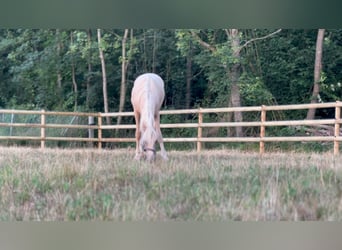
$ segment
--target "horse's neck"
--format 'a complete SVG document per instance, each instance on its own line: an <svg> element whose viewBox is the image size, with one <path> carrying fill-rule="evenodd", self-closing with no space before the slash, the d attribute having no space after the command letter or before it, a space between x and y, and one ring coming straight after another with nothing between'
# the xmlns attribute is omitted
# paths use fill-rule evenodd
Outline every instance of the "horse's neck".
<svg viewBox="0 0 342 250"><path fill-rule="evenodd" d="M143 122L144 122L146 127L150 127L150 126L154 127L154 113L153 111L155 110L148 109L144 109L142 115L141 113L141 118Z"/></svg>
<svg viewBox="0 0 342 250"><path fill-rule="evenodd" d="M145 125L146 129L148 127L154 127L154 122L155 104L153 103L153 99L149 90L149 89L146 88L145 91L143 106L141 112L141 125Z"/></svg>
<svg viewBox="0 0 342 250"><path fill-rule="evenodd" d="M155 118L155 104L153 103L153 99L149 98L152 97L147 95L144 104L141 114L140 126L144 132L142 136L142 140L147 142L151 142L155 140L156 136L155 123L154 116Z"/></svg>

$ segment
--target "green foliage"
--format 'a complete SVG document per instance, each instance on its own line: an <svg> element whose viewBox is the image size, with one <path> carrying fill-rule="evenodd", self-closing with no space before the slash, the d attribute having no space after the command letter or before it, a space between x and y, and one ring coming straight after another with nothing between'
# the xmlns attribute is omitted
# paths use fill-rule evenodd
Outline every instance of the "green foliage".
<svg viewBox="0 0 342 250"><path fill-rule="evenodd" d="M241 95L243 99L244 106L254 106L269 105L273 105L274 103L274 98L273 96L267 88L264 83L260 77L251 77L246 74L245 74L241 76L239 85L240 87Z"/></svg>
<svg viewBox="0 0 342 250"><path fill-rule="evenodd" d="M277 100L279 104L298 103L307 102L310 95L310 88L313 83L313 71L316 33L314 31L308 32L300 30L292 32L288 30L285 30L280 33L278 38L276 39L265 40L260 42L260 50L265 53L261 60L261 66L263 70L264 80L267 86L271 91ZM301 91L305 88L305 92Z"/></svg>
<svg viewBox="0 0 342 250"><path fill-rule="evenodd" d="M310 100L313 78L313 70L317 30L284 30L272 37L255 41L243 46L247 41L270 34L273 30L257 29L240 30L239 34L241 50L239 60L232 55L231 41L227 31L222 29L199 29L195 30L183 29L172 30L158 29L135 29L130 33L126 46L128 60L127 77L127 88L125 108L128 112L132 108L129 100L130 90L136 76L147 71L159 73L165 81L166 96L164 104L166 108L184 108L187 89L186 84L186 63L191 60L191 68L190 105L211 107L228 105L231 84L229 68L236 63L240 65L240 75L239 84L241 93L242 105L306 103ZM103 111L102 76L96 30L14 29L0 29L0 107L5 108L43 109L52 110L75 110L74 104L77 99L78 110L95 111ZM323 51L323 71L320 97L322 102L341 100L342 92L342 75L341 71L342 59L341 41L342 37L342 30L326 30ZM122 56L121 49L124 30L116 29L113 30L102 30L102 42L100 46L104 51L107 70L109 105L111 111L117 110L120 97L121 69ZM75 69L75 79L78 86L78 95L75 96L72 80L72 63ZM214 48L212 51L203 47L198 38ZM294 117L302 117L300 113L285 114Z"/></svg>

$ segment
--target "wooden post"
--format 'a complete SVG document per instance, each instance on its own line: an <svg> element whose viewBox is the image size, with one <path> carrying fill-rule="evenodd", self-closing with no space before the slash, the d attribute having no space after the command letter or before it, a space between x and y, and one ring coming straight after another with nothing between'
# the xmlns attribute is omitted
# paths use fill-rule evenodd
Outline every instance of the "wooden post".
<svg viewBox="0 0 342 250"><path fill-rule="evenodd" d="M334 143L334 155L338 155L339 153L339 141L336 139L339 137L340 133L340 122L339 124L341 117L341 107L337 104L339 104L339 101L336 102L335 111L335 121L334 138L335 136Z"/></svg>
<svg viewBox="0 0 342 250"><path fill-rule="evenodd" d="M101 113L98 113L98 149L101 149L102 147L102 118Z"/></svg>
<svg viewBox="0 0 342 250"><path fill-rule="evenodd" d="M94 120L94 116L88 116L88 125L90 126L94 126L95 124ZM94 137L94 129L90 128L88 130L88 137L89 139L93 139ZM93 147L93 142L90 142L88 143L89 147Z"/></svg>
<svg viewBox="0 0 342 250"><path fill-rule="evenodd" d="M11 124L15 123L14 122L14 118L15 114L13 112L11 115ZM10 127L9 136L11 137L13 133L13 127L12 126Z"/></svg>
<svg viewBox="0 0 342 250"><path fill-rule="evenodd" d="M260 135L260 141L259 146L260 154L263 154L265 150L265 143L263 139L264 139L265 135L265 126L264 124L266 120L266 111L265 107L267 106L263 105L262 104L261 111L261 118Z"/></svg>
<svg viewBox="0 0 342 250"><path fill-rule="evenodd" d="M198 127L197 144L197 152L199 153L201 150L202 144L200 140L201 140L202 136L202 129L203 117L202 108L199 108L198 113Z"/></svg>
<svg viewBox="0 0 342 250"><path fill-rule="evenodd" d="M41 149L44 149L45 147L45 141L46 135L45 130L46 120L45 111L43 108L41 115Z"/></svg>

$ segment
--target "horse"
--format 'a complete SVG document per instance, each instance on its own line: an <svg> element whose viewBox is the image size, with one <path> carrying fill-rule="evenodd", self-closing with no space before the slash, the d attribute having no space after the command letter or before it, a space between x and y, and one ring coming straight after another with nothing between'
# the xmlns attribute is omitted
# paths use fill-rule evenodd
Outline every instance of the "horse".
<svg viewBox="0 0 342 250"><path fill-rule="evenodd" d="M146 73L137 77L134 83L131 94L131 102L133 107L136 126L136 131L135 135L136 143L136 150L135 159L139 160L144 156L149 162L155 160L156 154L155 144L158 140L160 147L161 155L164 160L168 159L163 143L163 139L160 128L160 116L159 112L165 96L164 86L164 82L159 75L152 73Z"/></svg>

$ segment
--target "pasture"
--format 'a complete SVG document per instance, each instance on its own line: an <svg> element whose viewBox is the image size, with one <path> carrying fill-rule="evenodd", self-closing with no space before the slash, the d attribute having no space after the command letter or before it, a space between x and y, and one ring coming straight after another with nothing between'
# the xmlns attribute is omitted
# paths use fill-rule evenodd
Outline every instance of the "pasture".
<svg viewBox="0 0 342 250"><path fill-rule="evenodd" d="M0 221L7 221L170 221L174 220L189 221L219 221L240 220L244 221L287 220L292 221L303 220L340 221L342 217L342 157L326 153L317 154L309 153L269 153L262 155L238 151L222 150L196 152L190 151L168 151L169 161L163 162L159 153L155 164L133 160L136 151L132 148L123 150L57 149L43 149L8 147L0 147Z"/></svg>

